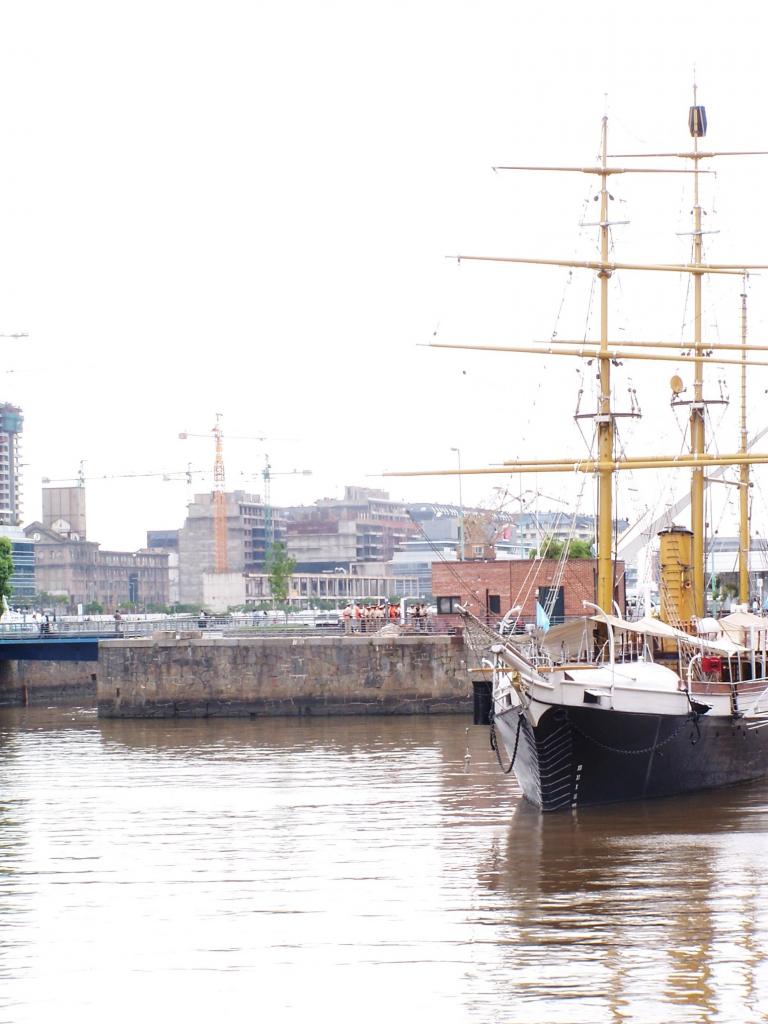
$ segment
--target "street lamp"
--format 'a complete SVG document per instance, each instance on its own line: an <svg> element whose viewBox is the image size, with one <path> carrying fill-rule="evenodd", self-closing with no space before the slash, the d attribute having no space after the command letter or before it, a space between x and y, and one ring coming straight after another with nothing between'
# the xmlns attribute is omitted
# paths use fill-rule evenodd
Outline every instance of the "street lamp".
<svg viewBox="0 0 768 1024"><path fill-rule="evenodd" d="M461 450L457 447L451 447L451 450L457 454L459 477L458 476L459 496L459 510L460 514L459 533L459 560L464 560L465 551L464 524L464 513L462 495L461 458Z"/></svg>

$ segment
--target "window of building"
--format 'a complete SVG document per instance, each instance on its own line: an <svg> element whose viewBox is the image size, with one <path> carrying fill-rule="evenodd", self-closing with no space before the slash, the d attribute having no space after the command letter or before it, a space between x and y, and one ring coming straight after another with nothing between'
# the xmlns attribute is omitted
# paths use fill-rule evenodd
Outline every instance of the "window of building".
<svg viewBox="0 0 768 1024"><path fill-rule="evenodd" d="M501 600L500 595L490 594L488 597L488 611L492 614L501 614Z"/></svg>
<svg viewBox="0 0 768 1024"><path fill-rule="evenodd" d="M458 612L461 599L459 596L449 596L445 597L437 597L436 600L438 614L453 614Z"/></svg>

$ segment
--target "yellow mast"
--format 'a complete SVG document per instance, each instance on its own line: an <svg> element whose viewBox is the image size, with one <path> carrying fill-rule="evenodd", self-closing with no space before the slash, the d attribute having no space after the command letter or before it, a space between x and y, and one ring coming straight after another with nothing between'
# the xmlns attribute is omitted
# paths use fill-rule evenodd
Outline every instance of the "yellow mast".
<svg viewBox="0 0 768 1024"><path fill-rule="evenodd" d="M659 468L691 468L691 524L693 536L693 615L705 614L704 517L705 467L768 463L768 454L749 454L744 427L739 453L711 458L705 454L705 401L703 391L704 361L717 349L741 348L741 359L713 359L718 363L736 363L743 368L767 363L745 357L748 352L765 351L765 346L734 346L727 343L702 343L702 278L704 274L743 275L750 269L768 269L768 265L748 262L733 264L707 264L703 263L702 216L699 193L700 175L710 173L699 166L702 159L719 156L768 155L768 151L699 151L699 139L706 135L706 114L703 106L696 105L697 92L694 84L694 103L689 112L689 126L694 150L687 152L652 154L614 154L610 157L675 156L693 161L694 190L693 247L691 263L636 264L609 262L608 177L613 174L640 173L676 173L667 168L607 167L607 117L603 117L600 166L499 166L495 170L563 171L599 175L601 179L600 260L579 260L458 254L456 259L579 268L597 271L601 284L601 327L599 340L560 342L580 349L546 347L540 343L530 346L471 345L432 343L431 347L501 351L598 359L600 388L596 416L598 455L585 460L564 459L525 462L515 461L499 466L462 470L462 474L552 472L591 472L598 477L598 569L597 604L609 611L613 601L613 566L611 554L613 526L612 489L613 472L624 469ZM649 358L658 361L690 361L694 363L693 395L690 404L690 451L680 456L615 460L614 414L611 409L610 378L611 362ZM694 278L694 335L692 344L632 341L619 351L608 338L608 281L616 270L688 273ZM626 347L691 350L693 355L628 352ZM382 474L386 476L455 475L455 471L432 470Z"/></svg>
<svg viewBox="0 0 768 1024"><path fill-rule="evenodd" d="M740 466L739 482L740 514L739 547L739 601L743 604L749 602L749 560L750 540L749 517L749 463L745 461ZM748 446L747 434L746 407L747 384L746 379L747 307L746 279L741 299L741 322L743 346L741 376L741 416L739 453L746 454Z"/></svg>
<svg viewBox="0 0 768 1024"><path fill-rule="evenodd" d="M582 343L582 348L559 349L551 345L524 346L473 345L437 342L424 344L424 347L481 351L489 351L573 357L591 360L601 356L600 348L586 347L595 343ZM611 349L606 352L610 360L624 360L667 361L676 363L687 362L695 362L704 356L669 355L658 353L643 353ZM742 365L742 358L734 359L717 357L714 361L718 365ZM746 365L759 366L768 366L768 361L750 360Z"/></svg>
<svg viewBox="0 0 768 1024"><path fill-rule="evenodd" d="M693 456L701 456L705 450L705 434L703 390L702 309L702 271L693 272L694 294L694 391L690 414L690 450ZM693 607L695 615L700 617L705 615L704 518L704 469L693 468L691 482L691 527L693 535ZM704 108L696 105L696 88L694 84L694 103L689 112L689 127L693 142L694 200L693 266L699 269L702 265L702 217L699 194L699 164L698 139L706 134L706 119Z"/></svg>
<svg viewBox="0 0 768 1024"><path fill-rule="evenodd" d="M690 346L680 342L623 340L610 341L608 345L619 345L625 348L630 347L658 349L673 349L679 352L685 352L689 350ZM726 343L708 340L705 346L705 352L712 353L722 350L731 350L740 352L763 352L768 351L768 345L752 344L745 344L743 340L736 343ZM586 347L599 345L598 340L588 339L563 339L558 337L557 345L572 345ZM551 345L551 339L536 339L534 343L538 346ZM719 363L720 359L713 359L714 362ZM652 355L647 358L656 358Z"/></svg>
<svg viewBox="0 0 768 1024"><path fill-rule="evenodd" d="M613 472L606 464L612 461L614 452L614 422L611 407L610 355L608 349L608 287L610 272L606 267L609 251L607 168L607 116L602 117L601 155L600 230L601 260L604 265L598 272L600 283L601 313L599 369L600 392L598 402L598 414L596 418L598 458L603 465L598 471L597 578L597 605L610 615L613 605L614 583L614 567L612 557L613 529L613 507L612 498Z"/></svg>
<svg viewBox="0 0 768 1024"><path fill-rule="evenodd" d="M393 471L376 474L385 477L416 477L466 475L557 473L594 473L606 468L612 472L645 469L681 469L699 467L709 470L716 467L740 465L768 465L768 454L763 453L755 454L728 453L723 455L697 458L687 454L676 457L656 457L624 458L603 463L591 458L579 460L564 458L559 461L549 461L511 462L492 466L446 470L421 470Z"/></svg>

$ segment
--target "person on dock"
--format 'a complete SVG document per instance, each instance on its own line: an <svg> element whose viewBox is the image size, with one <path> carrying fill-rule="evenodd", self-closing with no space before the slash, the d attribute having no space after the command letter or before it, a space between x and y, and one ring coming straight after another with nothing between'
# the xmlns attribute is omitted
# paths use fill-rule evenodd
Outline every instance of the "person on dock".
<svg viewBox="0 0 768 1024"><path fill-rule="evenodd" d="M352 629L352 621L353 609L351 605L347 603L342 612L342 618L345 635L351 633Z"/></svg>

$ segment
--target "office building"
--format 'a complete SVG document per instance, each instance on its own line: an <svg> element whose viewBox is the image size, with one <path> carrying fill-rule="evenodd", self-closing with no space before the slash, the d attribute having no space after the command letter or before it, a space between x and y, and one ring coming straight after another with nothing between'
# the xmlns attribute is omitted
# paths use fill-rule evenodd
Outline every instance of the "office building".
<svg viewBox="0 0 768 1024"><path fill-rule="evenodd" d="M20 454L23 419L21 408L3 402L0 406L0 525L19 526L21 518L22 492L20 474Z"/></svg>

